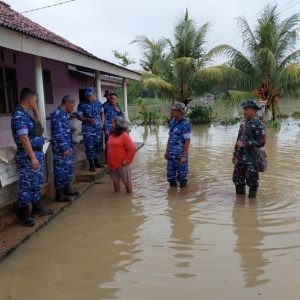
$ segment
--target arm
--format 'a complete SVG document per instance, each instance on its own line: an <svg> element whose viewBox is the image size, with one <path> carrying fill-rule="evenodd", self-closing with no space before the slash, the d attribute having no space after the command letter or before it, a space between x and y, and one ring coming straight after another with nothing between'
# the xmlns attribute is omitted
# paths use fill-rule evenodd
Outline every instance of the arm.
<svg viewBox="0 0 300 300"><path fill-rule="evenodd" d="M127 154L125 158L122 163L122 166L125 166L131 164L134 158L136 150L135 144L133 142L129 134L125 133L123 134L124 144L127 151Z"/></svg>
<svg viewBox="0 0 300 300"><path fill-rule="evenodd" d="M32 148L30 141L27 134L26 136L25 134L19 136L19 139L22 145L30 159L32 164L32 168L35 170L37 170L39 167L39 163Z"/></svg>
<svg viewBox="0 0 300 300"><path fill-rule="evenodd" d="M169 141L169 137L167 143L167 144L165 152L164 157L167 161L168 158L168 151Z"/></svg>
<svg viewBox="0 0 300 300"><path fill-rule="evenodd" d="M251 136L250 139L247 141L242 141L238 136L237 147L237 148L244 147L248 150L250 150L254 148L260 148L264 146L266 142L266 137L264 127L262 124L259 124L255 130L255 139L251 139Z"/></svg>
<svg viewBox="0 0 300 300"><path fill-rule="evenodd" d="M53 116L52 115L51 122L51 126L52 136L55 140L59 146L60 150L63 154L65 156L69 156L70 152L69 153L69 148L64 138L63 129L62 125L61 120Z"/></svg>
<svg viewBox="0 0 300 300"><path fill-rule="evenodd" d="M190 139L185 139L184 148L182 157L180 161L180 163L185 163L187 158L187 155L190 143Z"/></svg>
<svg viewBox="0 0 300 300"><path fill-rule="evenodd" d="M104 127L105 118L104 111L102 111L101 114L101 129L105 128Z"/></svg>

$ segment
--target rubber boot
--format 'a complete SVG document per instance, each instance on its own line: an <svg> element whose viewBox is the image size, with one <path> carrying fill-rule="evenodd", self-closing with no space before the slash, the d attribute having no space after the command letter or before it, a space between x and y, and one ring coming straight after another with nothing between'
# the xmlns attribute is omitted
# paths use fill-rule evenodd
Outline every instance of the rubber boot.
<svg viewBox="0 0 300 300"><path fill-rule="evenodd" d="M176 187L177 186L177 182L178 181L174 180L169 182L171 188L172 187Z"/></svg>
<svg viewBox="0 0 300 300"><path fill-rule="evenodd" d="M104 165L100 163L98 158L97 158L95 159L94 160L94 164L95 168L103 168L104 166Z"/></svg>
<svg viewBox="0 0 300 300"><path fill-rule="evenodd" d="M184 181L180 183L180 188L185 188L187 185L187 181Z"/></svg>
<svg viewBox="0 0 300 300"><path fill-rule="evenodd" d="M258 188L256 187L250 187L249 189L249 193L248 197L251 198L255 198L257 193Z"/></svg>
<svg viewBox="0 0 300 300"><path fill-rule="evenodd" d="M60 202L68 202L72 199L69 196L65 195L62 188L58 189L56 191L56 197L55 201Z"/></svg>
<svg viewBox="0 0 300 300"><path fill-rule="evenodd" d="M34 215L36 214L40 216L52 215L54 212L54 210L49 208L44 207L39 200L38 202L36 202L32 203L32 215Z"/></svg>
<svg viewBox="0 0 300 300"><path fill-rule="evenodd" d="M34 219L30 216L29 209L28 207L19 207L18 210L18 214L17 214L20 224L26 227L31 227L35 225L35 223Z"/></svg>
<svg viewBox="0 0 300 300"><path fill-rule="evenodd" d="M88 160L90 168L89 171L92 172L96 172L95 168L94 161L93 159L90 159Z"/></svg>
<svg viewBox="0 0 300 300"><path fill-rule="evenodd" d="M73 189L71 189L70 184L69 184L65 186L63 190L63 191L66 196L79 196L79 192L77 190Z"/></svg>
<svg viewBox="0 0 300 300"><path fill-rule="evenodd" d="M246 193L246 190L245 185L236 185L236 194L243 195L247 194Z"/></svg>

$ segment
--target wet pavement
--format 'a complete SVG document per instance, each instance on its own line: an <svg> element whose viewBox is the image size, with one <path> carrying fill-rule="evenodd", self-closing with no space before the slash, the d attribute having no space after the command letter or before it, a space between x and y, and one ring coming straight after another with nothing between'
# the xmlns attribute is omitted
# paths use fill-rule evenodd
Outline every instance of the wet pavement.
<svg viewBox="0 0 300 300"><path fill-rule="evenodd" d="M300 128L297 121L285 120L280 130L268 130L267 151L270 166L266 173L261 174L261 186L256 200L249 201L247 197L236 198L231 180L232 168L231 157L238 126L194 126L190 154L189 186L185 189L169 189L165 179L165 163L163 156L167 138L167 130L163 127L137 127L131 132L134 140L145 142L145 146L137 153L133 168L134 193L128 196L123 189L120 195L113 194L110 180L107 176L102 184L95 185L76 202L24 244L0 264L0 299L86 300L103 299L126 299L130 300L167 299L275 299L296 300L300 291L299 280L300 258L300 188Z"/></svg>

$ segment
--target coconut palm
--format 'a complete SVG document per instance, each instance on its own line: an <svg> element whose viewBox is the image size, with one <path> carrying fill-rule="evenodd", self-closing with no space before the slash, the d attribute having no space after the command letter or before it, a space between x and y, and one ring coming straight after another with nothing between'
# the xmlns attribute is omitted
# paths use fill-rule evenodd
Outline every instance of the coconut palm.
<svg viewBox="0 0 300 300"><path fill-rule="evenodd" d="M175 28L173 39L164 39L164 42L168 44L169 48L169 52L161 55L154 73L151 68L145 69L152 72L146 72L143 76L143 84L146 89L162 92L170 97L174 100L184 102L186 105L192 98L192 94L195 84L199 78L199 70L204 67L211 57L210 53L207 54L204 49L205 40L209 27L208 22L198 28L196 24L189 16L187 9L186 12L182 19L180 19ZM142 41L143 46L145 41L150 41L144 37L136 40ZM146 50L146 55L148 54Z"/></svg>
<svg viewBox="0 0 300 300"><path fill-rule="evenodd" d="M299 14L295 14L281 21L276 5L265 7L253 31L246 19L242 17L238 17L238 23L241 29L243 44L246 50L244 53L229 45L221 45L211 50L216 53L225 53L229 59L224 65L215 67L213 72L210 70L216 80L230 82L236 90L247 91L251 91L259 97L267 101L267 107L272 109L272 116L275 121L275 107L279 95L286 93L292 94L299 88L300 80L300 50L295 49L298 36L300 18Z"/></svg>
<svg viewBox="0 0 300 300"><path fill-rule="evenodd" d="M166 50L167 43L164 39L160 39L156 41L155 40L151 40L142 34L141 36L135 37L137 38L131 42L133 43L137 43L143 51L143 59L139 61L141 65L145 71L148 71L156 75L159 73L160 64L166 59L165 49Z"/></svg>

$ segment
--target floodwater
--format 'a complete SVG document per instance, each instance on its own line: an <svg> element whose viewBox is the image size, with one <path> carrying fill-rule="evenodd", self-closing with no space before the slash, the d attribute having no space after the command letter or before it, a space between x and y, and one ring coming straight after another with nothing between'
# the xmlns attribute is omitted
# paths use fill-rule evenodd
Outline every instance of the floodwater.
<svg viewBox="0 0 300 300"><path fill-rule="evenodd" d="M256 200L249 201L247 197L236 198L231 178L232 169L231 155L237 132L238 126L194 126L190 154L189 186L185 189L169 189L165 179L165 163L163 156L168 133L164 127L140 127L133 129L132 135L136 141L145 141L145 146L137 153L133 168L134 194L126 195L124 189L120 195L114 195L108 176L102 183L94 186L46 227L41 230L0 264L0 299L45 300L87 300L114 299L137 300L228 299L233 300L258 299L299 300L300 248L300 128L297 121L285 120L280 130L268 130L267 150L270 168L261 177L261 186Z"/></svg>

